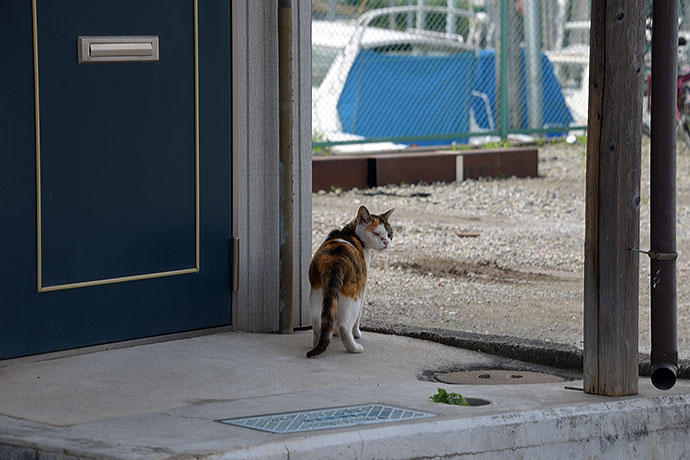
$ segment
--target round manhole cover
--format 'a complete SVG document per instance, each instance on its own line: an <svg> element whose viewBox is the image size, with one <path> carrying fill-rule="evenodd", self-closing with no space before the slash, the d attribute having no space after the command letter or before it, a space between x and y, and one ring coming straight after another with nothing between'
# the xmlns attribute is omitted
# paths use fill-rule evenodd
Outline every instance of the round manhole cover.
<svg viewBox="0 0 690 460"><path fill-rule="evenodd" d="M480 370L439 373L435 374L435 379L443 383L454 384L479 385L529 384L565 382L564 378L550 374L530 371L503 370L489 369Z"/></svg>

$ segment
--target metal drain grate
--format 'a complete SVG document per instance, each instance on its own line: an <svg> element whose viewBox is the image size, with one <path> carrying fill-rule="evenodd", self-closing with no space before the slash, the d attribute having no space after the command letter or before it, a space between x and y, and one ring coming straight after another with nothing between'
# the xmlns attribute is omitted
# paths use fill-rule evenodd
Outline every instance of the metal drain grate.
<svg viewBox="0 0 690 460"><path fill-rule="evenodd" d="M291 433L353 426L424 418L435 417L435 414L426 413L408 409L378 404L365 404L367 405L352 406L277 414L251 417L217 420L222 423L274 433Z"/></svg>

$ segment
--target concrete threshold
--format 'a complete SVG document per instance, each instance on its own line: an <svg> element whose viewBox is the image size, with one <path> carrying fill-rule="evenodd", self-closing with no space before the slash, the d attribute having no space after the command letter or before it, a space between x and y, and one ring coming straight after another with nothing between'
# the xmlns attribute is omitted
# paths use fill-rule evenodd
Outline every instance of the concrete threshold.
<svg viewBox="0 0 690 460"><path fill-rule="evenodd" d="M357 459L470 458L484 459L543 458L686 458L690 449L690 382L681 380L671 391L661 393L641 378L639 395L619 398L596 396L564 388L579 382L524 385L465 386L418 380L428 370L456 370L481 367L530 367L523 363L410 338L367 333L361 340L366 350L360 355L346 354L336 338L325 354L316 359L303 358L310 345L310 331L287 336L228 333L0 368L0 459L83 459L306 459L353 458ZM374 402L436 414L435 418L280 435L218 423L220 419L362 404ZM489 406L460 407L434 403L428 399L439 386L467 397L489 400Z"/></svg>

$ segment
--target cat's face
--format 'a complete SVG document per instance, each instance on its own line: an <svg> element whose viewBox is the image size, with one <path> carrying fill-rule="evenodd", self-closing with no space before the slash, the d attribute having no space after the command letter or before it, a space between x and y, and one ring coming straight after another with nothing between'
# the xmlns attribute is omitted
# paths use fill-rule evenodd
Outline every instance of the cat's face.
<svg viewBox="0 0 690 460"><path fill-rule="evenodd" d="M388 222L389 217L393 211L392 209L381 215L376 215L370 214L366 207L360 206L357 215L355 232L364 244L365 249L369 249L382 250L386 249L390 246L393 235L392 229Z"/></svg>

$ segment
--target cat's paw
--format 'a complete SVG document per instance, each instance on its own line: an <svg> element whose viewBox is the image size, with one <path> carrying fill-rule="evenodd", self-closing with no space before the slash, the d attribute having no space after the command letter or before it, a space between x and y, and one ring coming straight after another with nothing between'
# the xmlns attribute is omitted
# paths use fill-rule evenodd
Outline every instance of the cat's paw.
<svg viewBox="0 0 690 460"><path fill-rule="evenodd" d="M362 353L363 351L363 346L359 344L355 343L353 349L348 351L352 353Z"/></svg>
<svg viewBox="0 0 690 460"><path fill-rule="evenodd" d="M354 329L353 330L353 336L358 339L362 337L362 333L360 329L358 328Z"/></svg>

